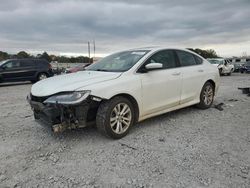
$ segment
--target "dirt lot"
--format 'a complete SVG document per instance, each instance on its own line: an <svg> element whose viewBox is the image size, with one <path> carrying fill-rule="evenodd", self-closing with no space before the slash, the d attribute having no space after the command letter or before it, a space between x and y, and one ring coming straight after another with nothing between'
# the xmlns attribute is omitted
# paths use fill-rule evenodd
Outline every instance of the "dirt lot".
<svg viewBox="0 0 250 188"><path fill-rule="evenodd" d="M224 103L222 112L215 108L200 110L194 107L190 107L150 119L140 123L133 127L129 135L120 140L112 140L102 136L92 127L76 131L69 131L59 135L55 135L50 131L36 123L33 118L31 110L25 99L31 88L31 84L9 85L0 85L0 187L134 187L250 187L250 98L243 94L236 88L242 86L250 86L250 75L235 74L222 77L219 92L214 104Z"/></svg>

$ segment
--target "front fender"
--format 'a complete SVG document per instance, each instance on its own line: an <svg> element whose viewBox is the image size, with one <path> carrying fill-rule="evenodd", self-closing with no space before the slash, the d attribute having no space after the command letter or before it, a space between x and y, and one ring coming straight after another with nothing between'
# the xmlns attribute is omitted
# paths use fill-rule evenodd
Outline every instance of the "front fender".
<svg viewBox="0 0 250 188"><path fill-rule="evenodd" d="M126 76L124 75L114 80L110 80L103 82L95 84L80 88L77 89L80 90L90 90L92 96L95 96L99 98L106 99L108 100L117 95L122 94L127 94L133 97L136 101L138 105L139 111L141 111L142 107L142 97L141 82L139 76L134 75L132 76Z"/></svg>

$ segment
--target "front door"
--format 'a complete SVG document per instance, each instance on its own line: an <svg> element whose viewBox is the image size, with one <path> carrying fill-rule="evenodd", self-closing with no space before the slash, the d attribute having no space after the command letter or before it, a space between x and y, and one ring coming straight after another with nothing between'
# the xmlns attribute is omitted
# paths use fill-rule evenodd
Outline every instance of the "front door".
<svg viewBox="0 0 250 188"><path fill-rule="evenodd" d="M160 63L164 66L161 69L151 70L145 73L141 73L140 77L141 79L142 90L143 108L143 115L148 115L174 106L179 105L180 101L181 87L181 80L182 75L181 74L180 69L177 64L174 52L171 50L164 50L157 52L150 57L139 70L144 68L147 64L154 63Z"/></svg>
<svg viewBox="0 0 250 188"><path fill-rule="evenodd" d="M5 81L13 81L17 80L22 77L22 72L20 64L20 61L18 60L11 60L7 62L2 66L2 79Z"/></svg>

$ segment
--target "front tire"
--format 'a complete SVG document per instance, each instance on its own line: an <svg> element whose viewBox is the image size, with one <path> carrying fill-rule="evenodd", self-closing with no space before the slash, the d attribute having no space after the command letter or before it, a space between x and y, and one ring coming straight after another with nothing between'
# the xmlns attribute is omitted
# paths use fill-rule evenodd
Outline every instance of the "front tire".
<svg viewBox="0 0 250 188"><path fill-rule="evenodd" d="M99 107L97 112L96 119L96 124L97 128L101 133L114 139L119 139L127 135L131 127L134 123L135 117L135 112L132 103L126 98L121 96L117 96L107 101L102 102Z"/></svg>
<svg viewBox="0 0 250 188"><path fill-rule="evenodd" d="M206 109L210 108L213 102L214 98L214 95L215 91L214 93L215 88L214 87L210 82L206 82L203 87L200 94L200 103L196 106L201 109Z"/></svg>

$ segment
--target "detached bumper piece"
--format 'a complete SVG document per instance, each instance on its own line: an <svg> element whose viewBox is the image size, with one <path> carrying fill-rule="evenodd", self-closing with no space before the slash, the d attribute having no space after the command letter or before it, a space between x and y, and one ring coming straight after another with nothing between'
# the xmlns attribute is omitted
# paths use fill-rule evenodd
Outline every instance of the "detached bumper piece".
<svg viewBox="0 0 250 188"><path fill-rule="evenodd" d="M250 87L240 87L237 89L242 90L243 95L244 94L248 94L249 97L250 95Z"/></svg>
<svg viewBox="0 0 250 188"><path fill-rule="evenodd" d="M85 100L81 104L72 106L71 105L49 104L44 104L43 101L47 99L46 98L42 98L30 96L32 97L28 100L34 113L34 117L40 124L48 126L51 128L53 132L57 133L62 132L68 129L72 129L81 128L85 127L93 121L95 120L95 111L97 110L98 104L98 103L90 99L90 97Z"/></svg>

